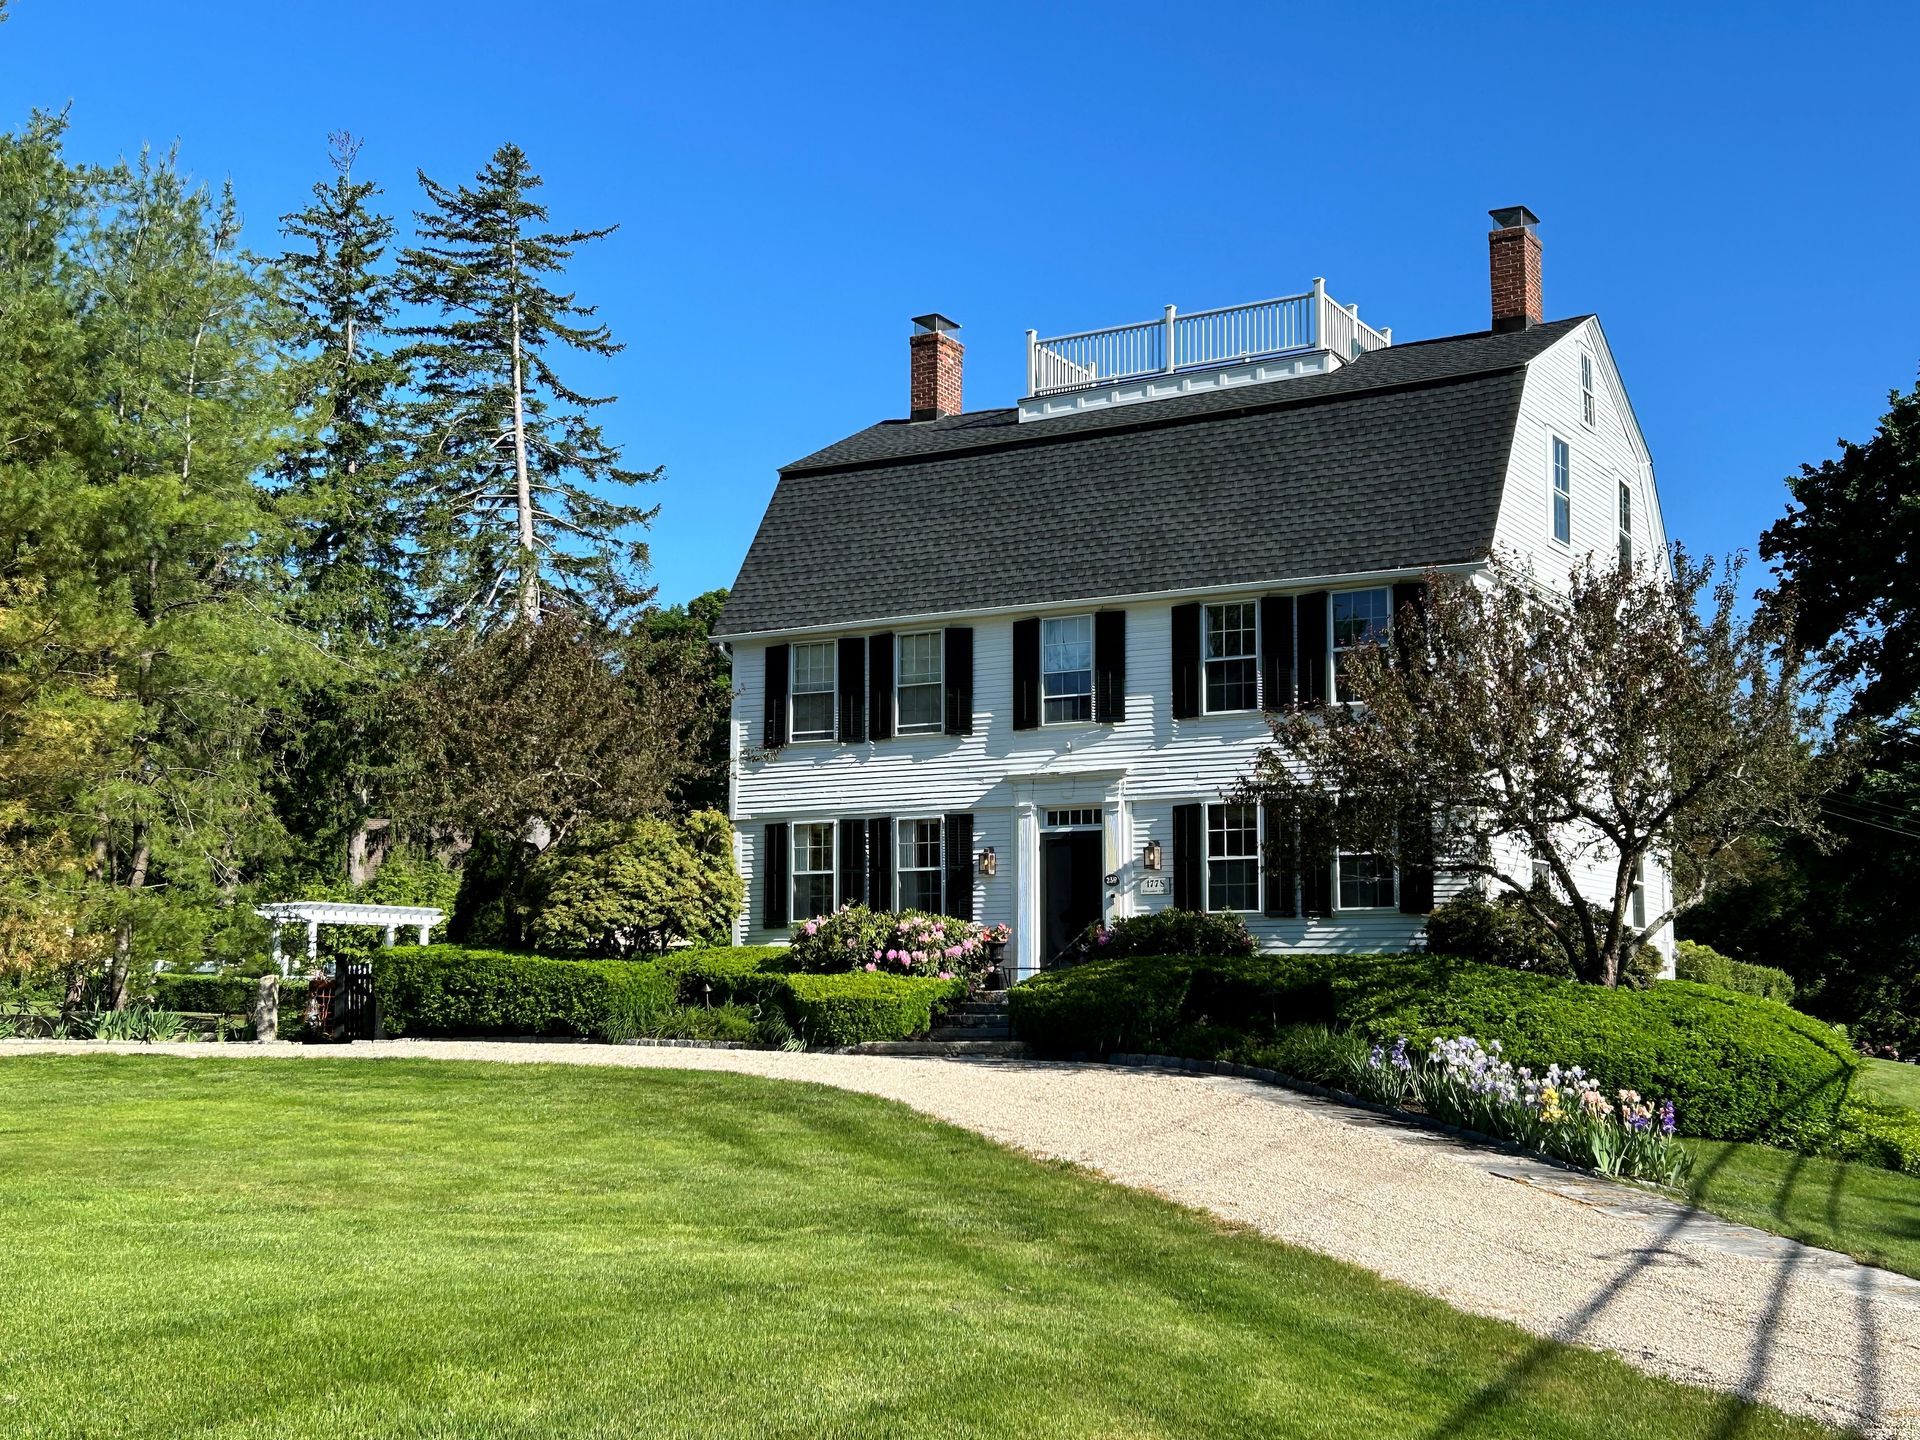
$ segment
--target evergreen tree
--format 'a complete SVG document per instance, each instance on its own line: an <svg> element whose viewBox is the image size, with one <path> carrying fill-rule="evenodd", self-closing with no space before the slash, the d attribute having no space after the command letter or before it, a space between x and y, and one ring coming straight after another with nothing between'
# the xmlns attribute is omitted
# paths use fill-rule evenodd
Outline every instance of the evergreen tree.
<svg viewBox="0 0 1920 1440"><path fill-rule="evenodd" d="M429 208L416 214L422 243L402 255L400 271L403 298L438 313L410 330L418 396L413 412L413 465L422 500L419 532L421 589L433 619L479 632L502 618L537 621L552 590L604 620L645 601L646 546L631 535L650 521L654 511L615 497L660 475L626 468L594 417L613 397L593 397L569 385L556 367L567 351L603 358L621 350L594 311L554 285L578 246L611 233L612 228L555 232L535 194L542 183L518 146L501 145L470 186L445 187L420 173Z"/></svg>

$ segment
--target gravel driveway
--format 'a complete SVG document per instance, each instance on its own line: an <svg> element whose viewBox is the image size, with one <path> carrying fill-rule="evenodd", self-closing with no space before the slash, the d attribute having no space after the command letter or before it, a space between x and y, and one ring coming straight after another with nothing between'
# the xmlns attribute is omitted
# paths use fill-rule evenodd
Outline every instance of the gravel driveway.
<svg viewBox="0 0 1920 1440"><path fill-rule="evenodd" d="M502 1042L383 1041L329 1049L294 1044L153 1046L0 1042L0 1054L118 1050L209 1057L272 1056L337 1059L403 1057L721 1070L825 1084L886 1097L1034 1154L1070 1161L1397 1280L1467 1311L1508 1320L1535 1334L1615 1352L1643 1370L1751 1397L1875 1436L1920 1437L1920 1283L1696 1213L1636 1190L1473 1147L1390 1119L1242 1079L1082 1064Z"/></svg>

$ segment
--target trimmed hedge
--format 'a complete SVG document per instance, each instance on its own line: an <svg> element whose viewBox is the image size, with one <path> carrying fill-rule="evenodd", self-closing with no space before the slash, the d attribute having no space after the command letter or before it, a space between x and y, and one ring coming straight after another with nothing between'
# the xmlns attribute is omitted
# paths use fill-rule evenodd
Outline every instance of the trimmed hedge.
<svg viewBox="0 0 1920 1440"><path fill-rule="evenodd" d="M1711 985L1791 1005L1795 992L1794 980L1782 969L1734 960L1701 943L1681 939L1675 946L1675 976L1681 980Z"/></svg>
<svg viewBox="0 0 1920 1440"><path fill-rule="evenodd" d="M687 1005L757 1004L779 996L784 973L790 968L789 951L784 945L694 948L671 952L650 963L673 977L679 1001Z"/></svg>
<svg viewBox="0 0 1920 1440"><path fill-rule="evenodd" d="M1259 956L1242 959L1160 958L1105 962L1043 974L1016 987L1010 995L1015 1033L1039 1047L1058 1052L1158 1051L1202 1058L1239 1058L1270 1043L1290 1024L1326 1024L1385 1041L1404 1034L1422 1046L1436 1036L1468 1035L1502 1043L1507 1059L1539 1069L1553 1063L1582 1066L1609 1085L1676 1102L1684 1132L1705 1137L1815 1143L1832 1133L1857 1064L1850 1050L1831 1029L1774 1002L1675 980L1645 991L1610 989L1436 955L1397 956Z"/></svg>
<svg viewBox="0 0 1920 1440"><path fill-rule="evenodd" d="M968 989L965 980L891 976L863 971L843 974L795 974L779 977L795 1032L811 1047L837 1047L876 1041L914 1038L928 1032L936 1006L963 999Z"/></svg>
<svg viewBox="0 0 1920 1440"><path fill-rule="evenodd" d="M155 1007L178 1012L235 1016L251 1021L259 977L232 975L186 974L162 972L153 977ZM280 1038L297 1038L302 1028L307 986L305 979L282 978L279 988L279 1024L277 1033Z"/></svg>
<svg viewBox="0 0 1920 1440"><path fill-rule="evenodd" d="M374 958L374 989L385 1031L392 1036L570 1036L621 1041L641 1035L678 1005L674 977L656 965L624 961L563 960L530 955L441 945L384 949Z"/></svg>

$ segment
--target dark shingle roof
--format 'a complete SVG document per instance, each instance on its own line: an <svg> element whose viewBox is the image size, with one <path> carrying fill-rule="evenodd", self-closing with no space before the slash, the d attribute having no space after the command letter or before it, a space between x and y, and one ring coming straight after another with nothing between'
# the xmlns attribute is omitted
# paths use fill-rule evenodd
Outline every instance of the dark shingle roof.
<svg viewBox="0 0 1920 1440"><path fill-rule="evenodd" d="M1489 552L1527 363L1581 322L1580 317L1513 333L1470 335L1389 347L1324 375L1019 423L1015 409L980 411L928 422L884 421L785 467L717 628L722 636L912 616L1473 561Z"/></svg>

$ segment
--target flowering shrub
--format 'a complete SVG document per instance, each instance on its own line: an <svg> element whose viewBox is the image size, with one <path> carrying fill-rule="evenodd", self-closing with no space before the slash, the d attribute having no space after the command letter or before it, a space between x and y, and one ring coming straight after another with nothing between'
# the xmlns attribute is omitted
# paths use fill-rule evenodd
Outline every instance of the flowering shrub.
<svg viewBox="0 0 1920 1440"><path fill-rule="evenodd" d="M1395 1107L1415 1102L1429 1115L1605 1174L1672 1184L1684 1177L1688 1156L1674 1140L1677 1113L1671 1100L1656 1103L1627 1088L1609 1094L1578 1066L1549 1065L1540 1075L1503 1059L1498 1039L1484 1047L1473 1037L1435 1038L1426 1057L1414 1057L1404 1036L1389 1048L1375 1043L1352 1069L1349 1084L1357 1094Z"/></svg>
<svg viewBox="0 0 1920 1440"><path fill-rule="evenodd" d="M848 905L825 917L812 918L794 927L789 957L798 970L825 973L861 971L899 976L918 976L976 981L990 968L985 929L977 923L915 911L874 912L861 905Z"/></svg>

